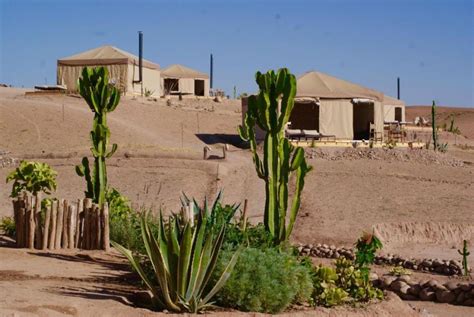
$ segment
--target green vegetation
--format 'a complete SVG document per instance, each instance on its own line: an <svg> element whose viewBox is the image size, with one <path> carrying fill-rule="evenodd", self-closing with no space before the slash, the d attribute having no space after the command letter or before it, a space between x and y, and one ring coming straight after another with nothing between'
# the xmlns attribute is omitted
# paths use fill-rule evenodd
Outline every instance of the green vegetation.
<svg viewBox="0 0 474 317"><path fill-rule="evenodd" d="M304 155L304 150L300 147L294 147L284 135L284 129L290 117L294 104L294 99L296 92L296 77L286 69L280 69L277 73L270 71L265 74L256 72L256 81L260 90L258 95L253 95L248 98L248 110L245 117L244 125L239 127L239 134L242 139L249 142L253 155L253 159L258 176L265 181L266 197L264 215L264 223L266 228L272 236L276 245L288 239L293 228L300 205L300 199L305 176L313 168L307 165ZM288 203L288 184L292 172L296 172L296 182L295 191L289 215L289 222L286 226ZM257 147L255 130L256 126L266 132L264 144L264 157L262 162L257 151Z"/></svg>
<svg viewBox="0 0 474 317"><path fill-rule="evenodd" d="M2 218L0 221L0 230L4 232L4 234L10 237L14 237L16 232L15 222L13 218L11 217L2 217Z"/></svg>
<svg viewBox="0 0 474 317"><path fill-rule="evenodd" d="M457 250L460 255L462 255L463 258L462 263L464 274L466 276L470 275L469 274L468 263L467 257L471 254L470 253L467 248L467 240L463 240L463 248L461 252L461 250Z"/></svg>
<svg viewBox="0 0 474 317"><path fill-rule="evenodd" d="M118 89L109 83L108 71L106 67L97 67L93 68L85 67L82 72L82 78L79 79L79 90L81 95L87 103L94 114L93 127L90 135L92 143L91 151L94 157L94 165L92 171L92 175L89 165L89 161L87 157L83 157L81 165L76 166L76 171L79 176L84 177L87 183L86 197L90 198L101 206L106 201L107 183L106 158L110 158L114 154L117 149L117 144L113 144L109 151L109 145L110 131L107 124L107 113L111 112L115 110L120 100L120 93Z"/></svg>
<svg viewBox="0 0 474 317"><path fill-rule="evenodd" d="M209 209L206 201L202 208L194 204L195 200L189 200L185 195L182 201L185 206L179 215L169 216L167 220L160 214L157 219L158 225L158 232L154 235L145 214L140 220L140 228L145 249L146 262L150 263L153 273L153 279L140 262L139 257L133 255L132 251L112 241L113 246L127 257L134 268L138 273L147 287L152 292L154 306L159 309L166 309L176 312L187 312L196 313L207 308L212 304L210 300L224 285L237 260L240 250L235 251L219 278L210 283L210 279L216 266L218 257L224 240L227 223L233 215L237 207L233 206L220 206L220 194L210 209Z"/></svg>
<svg viewBox="0 0 474 317"><path fill-rule="evenodd" d="M259 249L250 247L243 250L228 281L217 295L217 303L225 307L230 307L245 311L272 313L278 313L289 307L293 303L303 303L309 300L313 290L310 272L308 268L300 264L294 256L286 253L281 253L275 249ZM222 254L213 277L214 282L224 272L226 263L231 259L234 251L227 249Z"/></svg>
<svg viewBox="0 0 474 317"><path fill-rule="evenodd" d="M403 268L405 267L400 266L396 266L392 268L391 268L389 272L389 274L395 276L410 275L412 274L410 270Z"/></svg>
<svg viewBox="0 0 474 317"><path fill-rule="evenodd" d="M52 169L49 165L45 163L21 161L19 166L6 177L6 182L14 181L10 197L15 198L19 196L24 191L28 192L34 195L40 192L45 192L47 195L56 190L57 185L56 180L57 172Z"/></svg>

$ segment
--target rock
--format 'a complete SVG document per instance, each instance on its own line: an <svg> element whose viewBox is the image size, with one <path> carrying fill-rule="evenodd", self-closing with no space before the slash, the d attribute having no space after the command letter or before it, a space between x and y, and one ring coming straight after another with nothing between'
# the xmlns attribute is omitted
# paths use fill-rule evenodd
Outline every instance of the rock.
<svg viewBox="0 0 474 317"><path fill-rule="evenodd" d="M329 249L333 251L336 250L336 246L334 245L330 245Z"/></svg>
<svg viewBox="0 0 474 317"><path fill-rule="evenodd" d="M418 296L420 293L422 288L421 287L419 284L414 284L413 286L412 284L408 290L408 294L415 295L413 296Z"/></svg>
<svg viewBox="0 0 474 317"><path fill-rule="evenodd" d="M333 254L332 258L339 258L340 256L339 252L337 251L336 250Z"/></svg>
<svg viewBox="0 0 474 317"><path fill-rule="evenodd" d="M399 293L402 288L402 287L406 287L407 290L409 287L409 285L403 281L397 280L393 282L392 282L390 286L390 290L395 291L393 292Z"/></svg>
<svg viewBox="0 0 474 317"><path fill-rule="evenodd" d="M458 285L461 290L467 292L471 290L472 285L468 283L462 282L464 283L461 283Z"/></svg>
<svg viewBox="0 0 474 317"><path fill-rule="evenodd" d="M402 275L398 277L398 280L403 281L407 283L411 282L410 281L410 276L408 275Z"/></svg>
<svg viewBox="0 0 474 317"><path fill-rule="evenodd" d="M458 287L458 283L455 281L448 281L448 282L443 285L447 288L447 289L451 291L457 289Z"/></svg>
<svg viewBox="0 0 474 317"><path fill-rule="evenodd" d="M458 304L461 304L462 303L466 300L466 296L464 292L462 292L458 294L456 298L456 301L454 301Z"/></svg>
<svg viewBox="0 0 474 317"><path fill-rule="evenodd" d="M419 296L420 300L425 301L433 301L436 297L436 296L435 292L431 291L430 288L426 287L427 288L424 288L420 291Z"/></svg>
<svg viewBox="0 0 474 317"><path fill-rule="evenodd" d="M377 274L373 272L372 271L369 275L369 280L374 281L379 279L379 278Z"/></svg>
<svg viewBox="0 0 474 317"><path fill-rule="evenodd" d="M395 276L385 276L382 281L382 286L384 289L388 289L393 282L397 279Z"/></svg>
<svg viewBox="0 0 474 317"><path fill-rule="evenodd" d="M443 303L452 303L454 302L456 298L454 293L450 291L446 291L438 289L436 292L436 298L438 302Z"/></svg>

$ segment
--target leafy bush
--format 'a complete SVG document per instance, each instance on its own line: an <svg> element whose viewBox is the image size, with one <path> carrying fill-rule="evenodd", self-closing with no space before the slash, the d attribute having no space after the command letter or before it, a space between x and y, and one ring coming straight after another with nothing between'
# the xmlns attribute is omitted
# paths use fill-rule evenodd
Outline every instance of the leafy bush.
<svg viewBox="0 0 474 317"><path fill-rule="evenodd" d="M264 249L248 248L243 250L229 279L216 297L219 304L223 306L236 308L245 311L276 313L281 312L293 303L301 303L310 299L313 289L310 273L307 267L300 264L294 256L286 253L281 253L274 249ZM232 256L232 251L225 250L218 262L213 278L214 281L224 270L225 265Z"/></svg>
<svg viewBox="0 0 474 317"><path fill-rule="evenodd" d="M264 225L261 223L254 226L247 223L246 229L242 230L238 224L231 224L227 230L226 235L225 243L230 247L235 248L238 246L243 244L252 248L265 249L274 247L273 239L270 233L266 230Z"/></svg>
<svg viewBox="0 0 474 317"><path fill-rule="evenodd" d="M0 231L1 229L4 233L6 235L10 237L14 237L16 232L15 222L13 218L11 217L3 217L0 222Z"/></svg>
<svg viewBox="0 0 474 317"><path fill-rule="evenodd" d="M412 274L410 270L403 268L405 267L399 266L395 266L390 269L389 274L395 276L410 275Z"/></svg>
<svg viewBox="0 0 474 317"><path fill-rule="evenodd" d="M151 263L155 279L150 279L143 267L139 258L133 255L131 251L112 241L115 248L127 257L146 285L153 295L153 303L155 307L161 309L165 308L175 312L187 312L196 313L205 309L211 304L210 300L225 283L237 260L239 251L233 253L232 257L217 279L209 281L214 272L225 234L226 223L221 223L217 220L224 219L216 214L221 211L215 202L212 209L207 209L207 203L202 209L197 207L198 213L194 218L195 208L183 208L181 214L169 216L166 222L161 213L158 218L159 223L157 236L151 232L146 216L141 217L141 231L146 252L146 262Z"/></svg>
<svg viewBox="0 0 474 317"><path fill-rule="evenodd" d="M7 183L14 180L10 197L14 198L19 196L20 192L26 191L34 195L42 191L48 194L52 191L56 190L57 185L56 180L57 172L52 169L49 165L45 163L35 162L21 161L19 166L7 176L6 181Z"/></svg>

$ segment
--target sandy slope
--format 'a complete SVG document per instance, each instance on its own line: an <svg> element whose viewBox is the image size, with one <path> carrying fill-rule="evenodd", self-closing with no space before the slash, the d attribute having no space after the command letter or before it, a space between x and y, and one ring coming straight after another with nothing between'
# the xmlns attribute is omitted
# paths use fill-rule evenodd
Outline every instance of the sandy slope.
<svg viewBox="0 0 474 317"><path fill-rule="evenodd" d="M218 188L224 188L226 202L241 202L248 198L250 215L253 221L259 221L263 213L263 183L256 176L250 154L245 150L231 146L226 160L202 160L202 149L207 142L214 150L213 155L219 156L222 142L236 139L236 127L241 121L238 102L217 103L191 100L181 102L174 100L171 108L163 101L148 101L124 99L115 112L108 116L113 142L119 143L119 150L109 162L109 183L132 199L135 204L173 210L178 209L179 195L183 191L200 199L214 195ZM463 167L459 167L410 161L406 162L361 159L333 161L319 158L309 159L315 169L307 178L300 215L293 236L294 242L315 243L320 242L349 245L353 243L363 230L369 230L375 224L389 224L439 222L458 225L474 223L474 150L453 149L446 155L458 157L467 162ZM49 97L25 97L22 90L0 88L0 150L10 151L12 156L39 160L49 163L59 172L57 196L72 199L81 197L85 186L83 180L74 174L74 166L79 163L83 154L88 154L89 142L88 135L93 115L81 99L63 96ZM21 299L21 307L35 306L43 315L53 314L49 308L41 308L41 296L52 296L47 291L50 280L21 279L5 280L0 289L11 289L10 300ZM416 257L428 255L443 258L457 257L452 247L458 245L460 238L474 238L454 236L428 247L426 241L393 242L386 245L386 252L397 252ZM42 263L45 258L23 252L0 248L0 259L9 258L8 262L0 261L1 270L24 270L26 275L35 275L28 263L34 263L34 271L47 275L47 267L54 268L57 259ZM112 303L63 294L56 299L66 301L77 309L87 305L101 310ZM12 212L9 197L10 185L0 188L0 216L8 215ZM76 264L87 276L99 270L87 260ZM115 315L121 308L124 315L129 311L122 306L115 312L116 300L108 312ZM5 178L11 168L0 168L0 181ZM53 283L55 288L65 284L62 280ZM27 293L26 288L36 290Z"/></svg>

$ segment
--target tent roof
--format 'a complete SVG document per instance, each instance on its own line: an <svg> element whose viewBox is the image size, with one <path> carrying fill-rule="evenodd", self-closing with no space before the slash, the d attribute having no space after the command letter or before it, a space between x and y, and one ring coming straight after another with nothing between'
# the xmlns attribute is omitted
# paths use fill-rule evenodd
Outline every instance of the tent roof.
<svg viewBox="0 0 474 317"><path fill-rule="evenodd" d="M384 105L399 106L405 106L405 103L401 100L391 97L387 95L384 95L383 98L383 103Z"/></svg>
<svg viewBox="0 0 474 317"><path fill-rule="evenodd" d="M173 64L175 65L171 65L166 68L162 70L161 75L164 78L200 78L207 79L210 77L205 73L203 73L198 71L179 64Z"/></svg>
<svg viewBox="0 0 474 317"><path fill-rule="evenodd" d="M321 72L311 71L299 77L297 81L297 92L296 97L311 97L333 99L343 99L362 98L366 98L379 101L383 101L383 94L374 90L322 73Z"/></svg>
<svg viewBox="0 0 474 317"><path fill-rule="evenodd" d="M96 48L64 58L58 60L58 65L69 65L73 66L102 65L125 64L132 64L139 65L139 58L131 53L124 51L113 46L102 46L97 48ZM143 66L147 68L154 69L159 69L159 65L143 59Z"/></svg>

